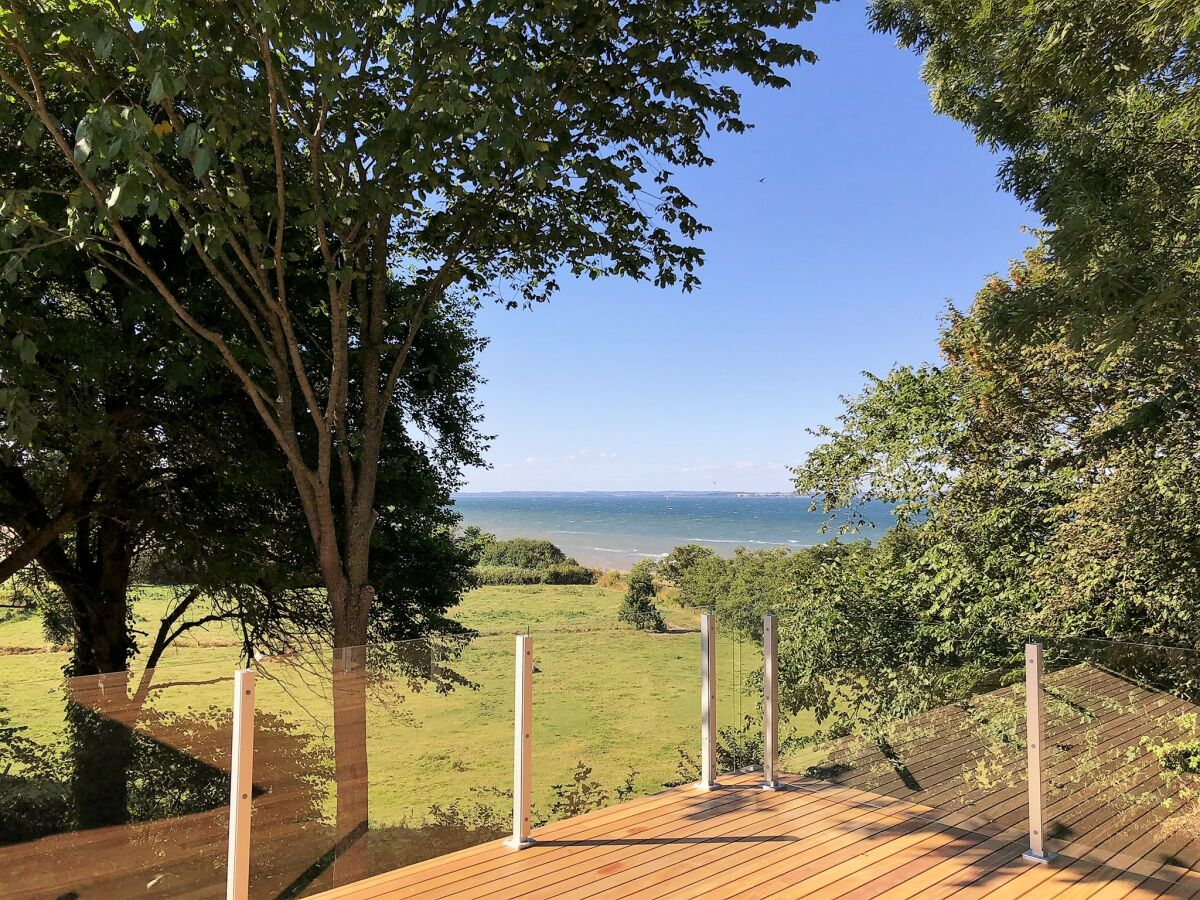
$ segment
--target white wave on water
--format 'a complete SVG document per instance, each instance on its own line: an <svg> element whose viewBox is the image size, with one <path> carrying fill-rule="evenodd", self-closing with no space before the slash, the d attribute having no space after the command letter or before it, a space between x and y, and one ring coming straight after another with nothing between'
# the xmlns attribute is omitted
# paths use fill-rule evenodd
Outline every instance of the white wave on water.
<svg viewBox="0 0 1200 900"><path fill-rule="evenodd" d="M767 541L748 539L711 539L694 537L696 538L686 538L685 541L691 543L707 543L726 544L780 546L784 544L782 541ZM795 541L788 541L786 543L799 543Z"/></svg>
<svg viewBox="0 0 1200 900"><path fill-rule="evenodd" d="M621 549L598 547L592 547L591 549L596 552L613 553L627 555L634 555L653 558L662 558L667 556L667 553L649 553L641 551L636 548L632 549Z"/></svg>

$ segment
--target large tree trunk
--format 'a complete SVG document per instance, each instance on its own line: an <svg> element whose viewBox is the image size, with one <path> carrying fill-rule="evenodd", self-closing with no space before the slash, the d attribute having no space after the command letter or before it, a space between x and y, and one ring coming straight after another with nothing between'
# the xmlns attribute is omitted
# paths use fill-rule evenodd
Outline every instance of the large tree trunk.
<svg viewBox="0 0 1200 900"><path fill-rule="evenodd" d="M74 633L71 675L85 676L126 670L133 650L127 625L128 611L128 587L133 555L130 537L124 525L112 519L102 519L94 530L92 519L85 519L78 524L74 545L74 559L70 558L57 542L39 556L39 561L49 577L62 591L71 611Z"/></svg>

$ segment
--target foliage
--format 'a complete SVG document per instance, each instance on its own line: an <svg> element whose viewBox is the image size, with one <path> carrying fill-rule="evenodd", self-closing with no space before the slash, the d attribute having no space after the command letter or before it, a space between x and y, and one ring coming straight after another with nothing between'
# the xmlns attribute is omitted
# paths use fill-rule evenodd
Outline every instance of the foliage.
<svg viewBox="0 0 1200 900"><path fill-rule="evenodd" d="M817 492L826 510L850 510L852 521L864 521L864 504L873 499L896 505L896 526L877 543L811 583L818 595L797 604L795 622L780 626L787 646L783 693L829 717L857 705L871 715L910 716L930 697L945 701L1001 676L1015 661L1018 646L1030 634L1100 638L1189 646L1200 640L1192 613L1200 550L1194 538L1200 525L1200 485L1191 461L1200 430L1189 403L1174 403L1169 416L1146 417L1145 398L1168 395L1178 374L1130 349L1113 352L1102 370L1095 366L1093 348L1077 349L1066 323L1034 340L998 339L989 326L1004 308L1056 288L1062 270L1043 248L1014 264L1008 280L990 279L967 316L951 309L941 338L945 365L897 369L848 401L839 427L819 432L824 441L796 471L797 490ZM1157 668L1157 682L1183 695L1195 689L1193 676L1128 653L1102 660L1106 666L1138 678ZM1079 657L1091 658L1108 645L1092 643Z"/></svg>
<svg viewBox="0 0 1200 900"><path fill-rule="evenodd" d="M581 566L572 558L567 557L562 550L549 541L524 538L501 540L470 525L463 533L462 541L479 560L472 573L478 585L581 585L594 584L600 574L595 570Z"/></svg>
<svg viewBox="0 0 1200 900"><path fill-rule="evenodd" d="M628 577L627 573L614 569L602 571L595 582L602 587L612 589L625 589L628 584Z"/></svg>
<svg viewBox="0 0 1200 900"><path fill-rule="evenodd" d="M1119 352L1170 368L1190 369L1197 347L1196 299L1200 286L1194 261L1200 249L1200 222L1193 213L1200 160L1200 107L1192 87L1200 73L1194 5L1170 0L1068 0L1033 3L1022 0L874 0L872 23L921 55L935 108L970 127L979 141L1005 154L1000 183L1043 218L1047 253L1056 274L1047 289L1023 291L1017 301L991 310L981 322L996 335L1040 341L1043 328L1084 352L1097 368ZM1126 411L1157 401L1152 395Z"/></svg>
<svg viewBox="0 0 1200 900"><path fill-rule="evenodd" d="M634 565L628 574L628 585L617 616L618 620L629 624L640 630L665 631L665 625L662 615L654 601L657 591L654 581L655 561L651 559L643 559Z"/></svg>
<svg viewBox="0 0 1200 900"><path fill-rule="evenodd" d="M668 585L678 587L682 582L690 570L700 562L716 556L715 551L709 548L694 544L688 544L675 547L657 563L656 576Z"/></svg>
<svg viewBox="0 0 1200 900"><path fill-rule="evenodd" d="M750 717L746 717L740 725L719 728L716 750L717 769L719 773L736 772L750 767L761 766L763 761L763 736L760 724L756 724ZM702 766L693 751L680 746L677 750L678 758L675 778L663 785L668 788L696 784L702 778Z"/></svg>
<svg viewBox="0 0 1200 900"><path fill-rule="evenodd" d="M764 757L764 740L761 721L757 721L751 716L745 716L738 726L727 726L719 730L719 737L716 748L718 772L735 772L743 769L762 765Z"/></svg>
<svg viewBox="0 0 1200 900"><path fill-rule="evenodd" d="M22 170L0 203L5 278L16 280L40 246L69 243L87 262L97 285L118 278L153 292L166 315L220 358L287 459L340 647L363 644L375 591L370 567L379 465L399 432L431 436L436 447L452 442L447 421L424 415L411 402L423 376L437 370L414 349L416 336L450 304L458 288L512 305L546 299L557 290L559 273L622 276L692 289L702 254L693 242L704 229L675 180L675 169L711 164L703 145L713 131L745 131L735 77L783 88L783 70L815 57L778 34L811 18L816 2L715 2L558 5L485 2L454 6L398 3L242 4L169 0L144 11L94 1L21 3L0 10L0 79L7 91L0 126L22 138L35 164ZM208 272L223 304L214 316L156 255L155 221L170 225L185 256Z"/></svg>
<svg viewBox="0 0 1200 900"><path fill-rule="evenodd" d="M5 708L0 706L0 829L0 841L9 844L32 840L59 829L69 819L71 808L70 792L67 786L69 767L60 755L25 735L26 726L15 724Z"/></svg>
<svg viewBox="0 0 1200 900"><path fill-rule="evenodd" d="M479 560L480 566L507 566L528 569L540 569L561 564L575 564L574 560L568 559L562 550L549 541L517 537L509 540L492 540L483 547Z"/></svg>
<svg viewBox="0 0 1200 900"><path fill-rule="evenodd" d="M66 261L46 257L38 282L17 290L0 284L0 338L35 330L44 345L29 361L7 340L0 340L0 377L19 387L20 398L0 418L8 436L0 494L0 519L22 539L37 541L54 514L72 515L34 551L38 566L20 574L56 642L74 644L76 673L125 669L137 647L127 608L127 589L142 556L158 581L185 585L145 649L151 666L168 643L196 625L226 619L240 621L246 651L286 649L331 626L308 588L320 580L302 515L287 499L289 477L284 459L229 375L202 350L179 341L173 323L162 321L148 296L117 283L94 288ZM470 310L458 306L428 322L414 350L429 368L414 379L401 379L411 407L430 421L442 421L445 442L434 454L391 425L392 452L378 470L379 511L371 542L384 551L375 576L380 600L372 611L372 637L386 641L453 627L444 616L469 584L469 557L456 540L450 499L461 465L478 462L478 437L473 427L474 358L479 346ZM206 282L210 277L200 268L192 276Z"/></svg>
<svg viewBox="0 0 1200 900"><path fill-rule="evenodd" d="M279 568L304 569L294 556L282 558L274 534L285 530L278 493L287 476L283 461L234 385L210 356L181 341L174 323L164 319L147 294L118 281L99 283L71 255L43 252L21 285L0 284L0 388L9 398L0 415L5 440L0 481L0 520L6 529L4 576L22 569L22 587L37 597L50 635L74 646L76 674L124 669L137 644L127 621L127 589L139 554L153 554L192 581L211 587L210 598L236 581L254 582L257 593L279 598L285 579ZM238 597L227 602L182 608L154 641L155 651L201 619L237 614ZM10 162L21 153L10 136L0 137L0 159ZM176 260L177 278L209 281L207 274Z"/></svg>
<svg viewBox="0 0 1200 900"><path fill-rule="evenodd" d="M638 771L631 769L623 783L611 791L603 787L599 781L592 778L592 768L580 760L576 765L570 782L552 785L553 799L550 809L548 821L553 822L572 818L608 806L610 801L619 803L632 798L634 791L634 780Z"/></svg>
<svg viewBox="0 0 1200 900"><path fill-rule="evenodd" d="M1168 0L1150 0L1135 11L1119 0L1076 0L1051 4L1006 0L950 4L934 0L876 0L872 21L926 58L924 72L937 108L972 128L979 140L1006 154L1000 183L1044 218L1042 245L1004 279L989 281L965 321L954 325L945 342L951 370L935 379L962 400L946 404L975 435L943 470L980 474L986 440L996 465L1008 473L997 505L1009 557L1022 559L1032 584L1020 605L1034 610L1043 628L1195 645L1200 636L1187 617L1200 564L1194 537L1200 486L1191 460L1200 430L1194 396L1197 373L1196 254L1200 244L1200 226L1194 214L1200 109L1191 86L1199 74L1194 9ZM999 489L976 478L976 491ZM989 439L976 419L992 425Z"/></svg>
<svg viewBox="0 0 1200 900"><path fill-rule="evenodd" d="M413 841L436 847L439 855L502 837L511 832L511 813L505 814L488 802L456 800L446 804L432 803Z"/></svg>
<svg viewBox="0 0 1200 900"><path fill-rule="evenodd" d="M496 535L482 531L478 526L472 525L463 528L460 543L470 555L475 565L479 564L483 554L488 547L497 540Z"/></svg>
<svg viewBox="0 0 1200 900"><path fill-rule="evenodd" d="M1037 251L1013 267L1009 281L993 279L979 294L969 316L951 312L941 343L948 363L941 369L899 370L850 403L841 425L797 472L797 487L827 491L826 506L857 506L874 496L923 516L900 524L902 534L890 539L912 576L904 605L914 617L932 616L994 633L998 623L1015 635L1030 631L1125 638L1194 646L1199 638L1190 614L1200 549L1192 538L1200 524L1200 484L1189 458L1200 434L1200 419L1178 404L1170 415L1129 428L1130 410L1167 390L1177 375L1135 353L1116 352L1102 371L1061 332L1030 344L995 340L984 323L1024 291L1042 292L1057 279L1056 264Z"/></svg>
<svg viewBox="0 0 1200 900"><path fill-rule="evenodd" d="M753 551L738 547L730 559L711 554L699 555L691 566L683 570L676 583L681 605L714 612L722 626L743 637L761 638L761 617L768 612L783 612L801 604L811 593L807 586L814 581L821 566L849 557L862 550L858 545L831 542L791 553L783 547Z"/></svg>
<svg viewBox="0 0 1200 900"><path fill-rule="evenodd" d="M596 571L582 566L569 564L558 564L540 568L525 568L514 566L478 566L473 570L474 578L479 585L586 585L595 583L597 579Z"/></svg>

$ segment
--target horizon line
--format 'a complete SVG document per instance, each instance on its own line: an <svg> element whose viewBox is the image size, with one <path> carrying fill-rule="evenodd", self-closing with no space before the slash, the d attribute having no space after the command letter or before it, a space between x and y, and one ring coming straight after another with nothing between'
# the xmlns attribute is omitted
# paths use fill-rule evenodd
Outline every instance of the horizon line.
<svg viewBox="0 0 1200 900"><path fill-rule="evenodd" d="M692 494L704 495L723 494L736 495L805 497L811 495L788 491L717 489L681 489L677 490L669 489L569 489L559 490L537 489L481 490L464 490L452 491L451 496L480 495L549 494Z"/></svg>

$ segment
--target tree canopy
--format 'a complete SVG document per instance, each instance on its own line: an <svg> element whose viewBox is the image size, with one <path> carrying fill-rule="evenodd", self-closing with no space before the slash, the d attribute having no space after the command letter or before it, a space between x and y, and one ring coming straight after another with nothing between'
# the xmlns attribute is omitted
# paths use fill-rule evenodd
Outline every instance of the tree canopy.
<svg viewBox="0 0 1200 900"><path fill-rule="evenodd" d="M410 414L395 393L418 333L455 285L512 304L547 298L561 273L621 275L691 288L702 254L691 242L703 228L673 180L675 168L709 164L702 145L713 130L741 131L740 99L728 76L781 88L783 70L813 56L775 31L810 19L817 2L515 4L495 1L465 4L156 3L144 9L94 2L17 3L0 12L0 80L7 93L3 116L33 148L47 144L70 170L47 194L42 183L20 184L3 199L5 273L16 278L32 246L69 240L107 273L148 285L187 330L215 349L287 457L329 597L338 644L362 644L374 592L368 567L385 418ZM155 218L172 221L226 299L228 318L208 319L174 277L146 252L141 237Z"/></svg>
<svg viewBox="0 0 1200 900"><path fill-rule="evenodd" d="M871 14L874 27L895 35L901 45L921 54L935 109L968 125L981 142L1005 155L999 182L1042 216L1047 251L1060 277L989 313L988 327L1015 337L1033 337L1042 325L1102 362L1118 350L1185 367L1197 353L1196 277L1194 261L1200 248L1200 226L1194 213L1200 104L1192 88L1200 71L1194 6L1169 0L1069 0L1036 4L1021 0L875 0Z"/></svg>

